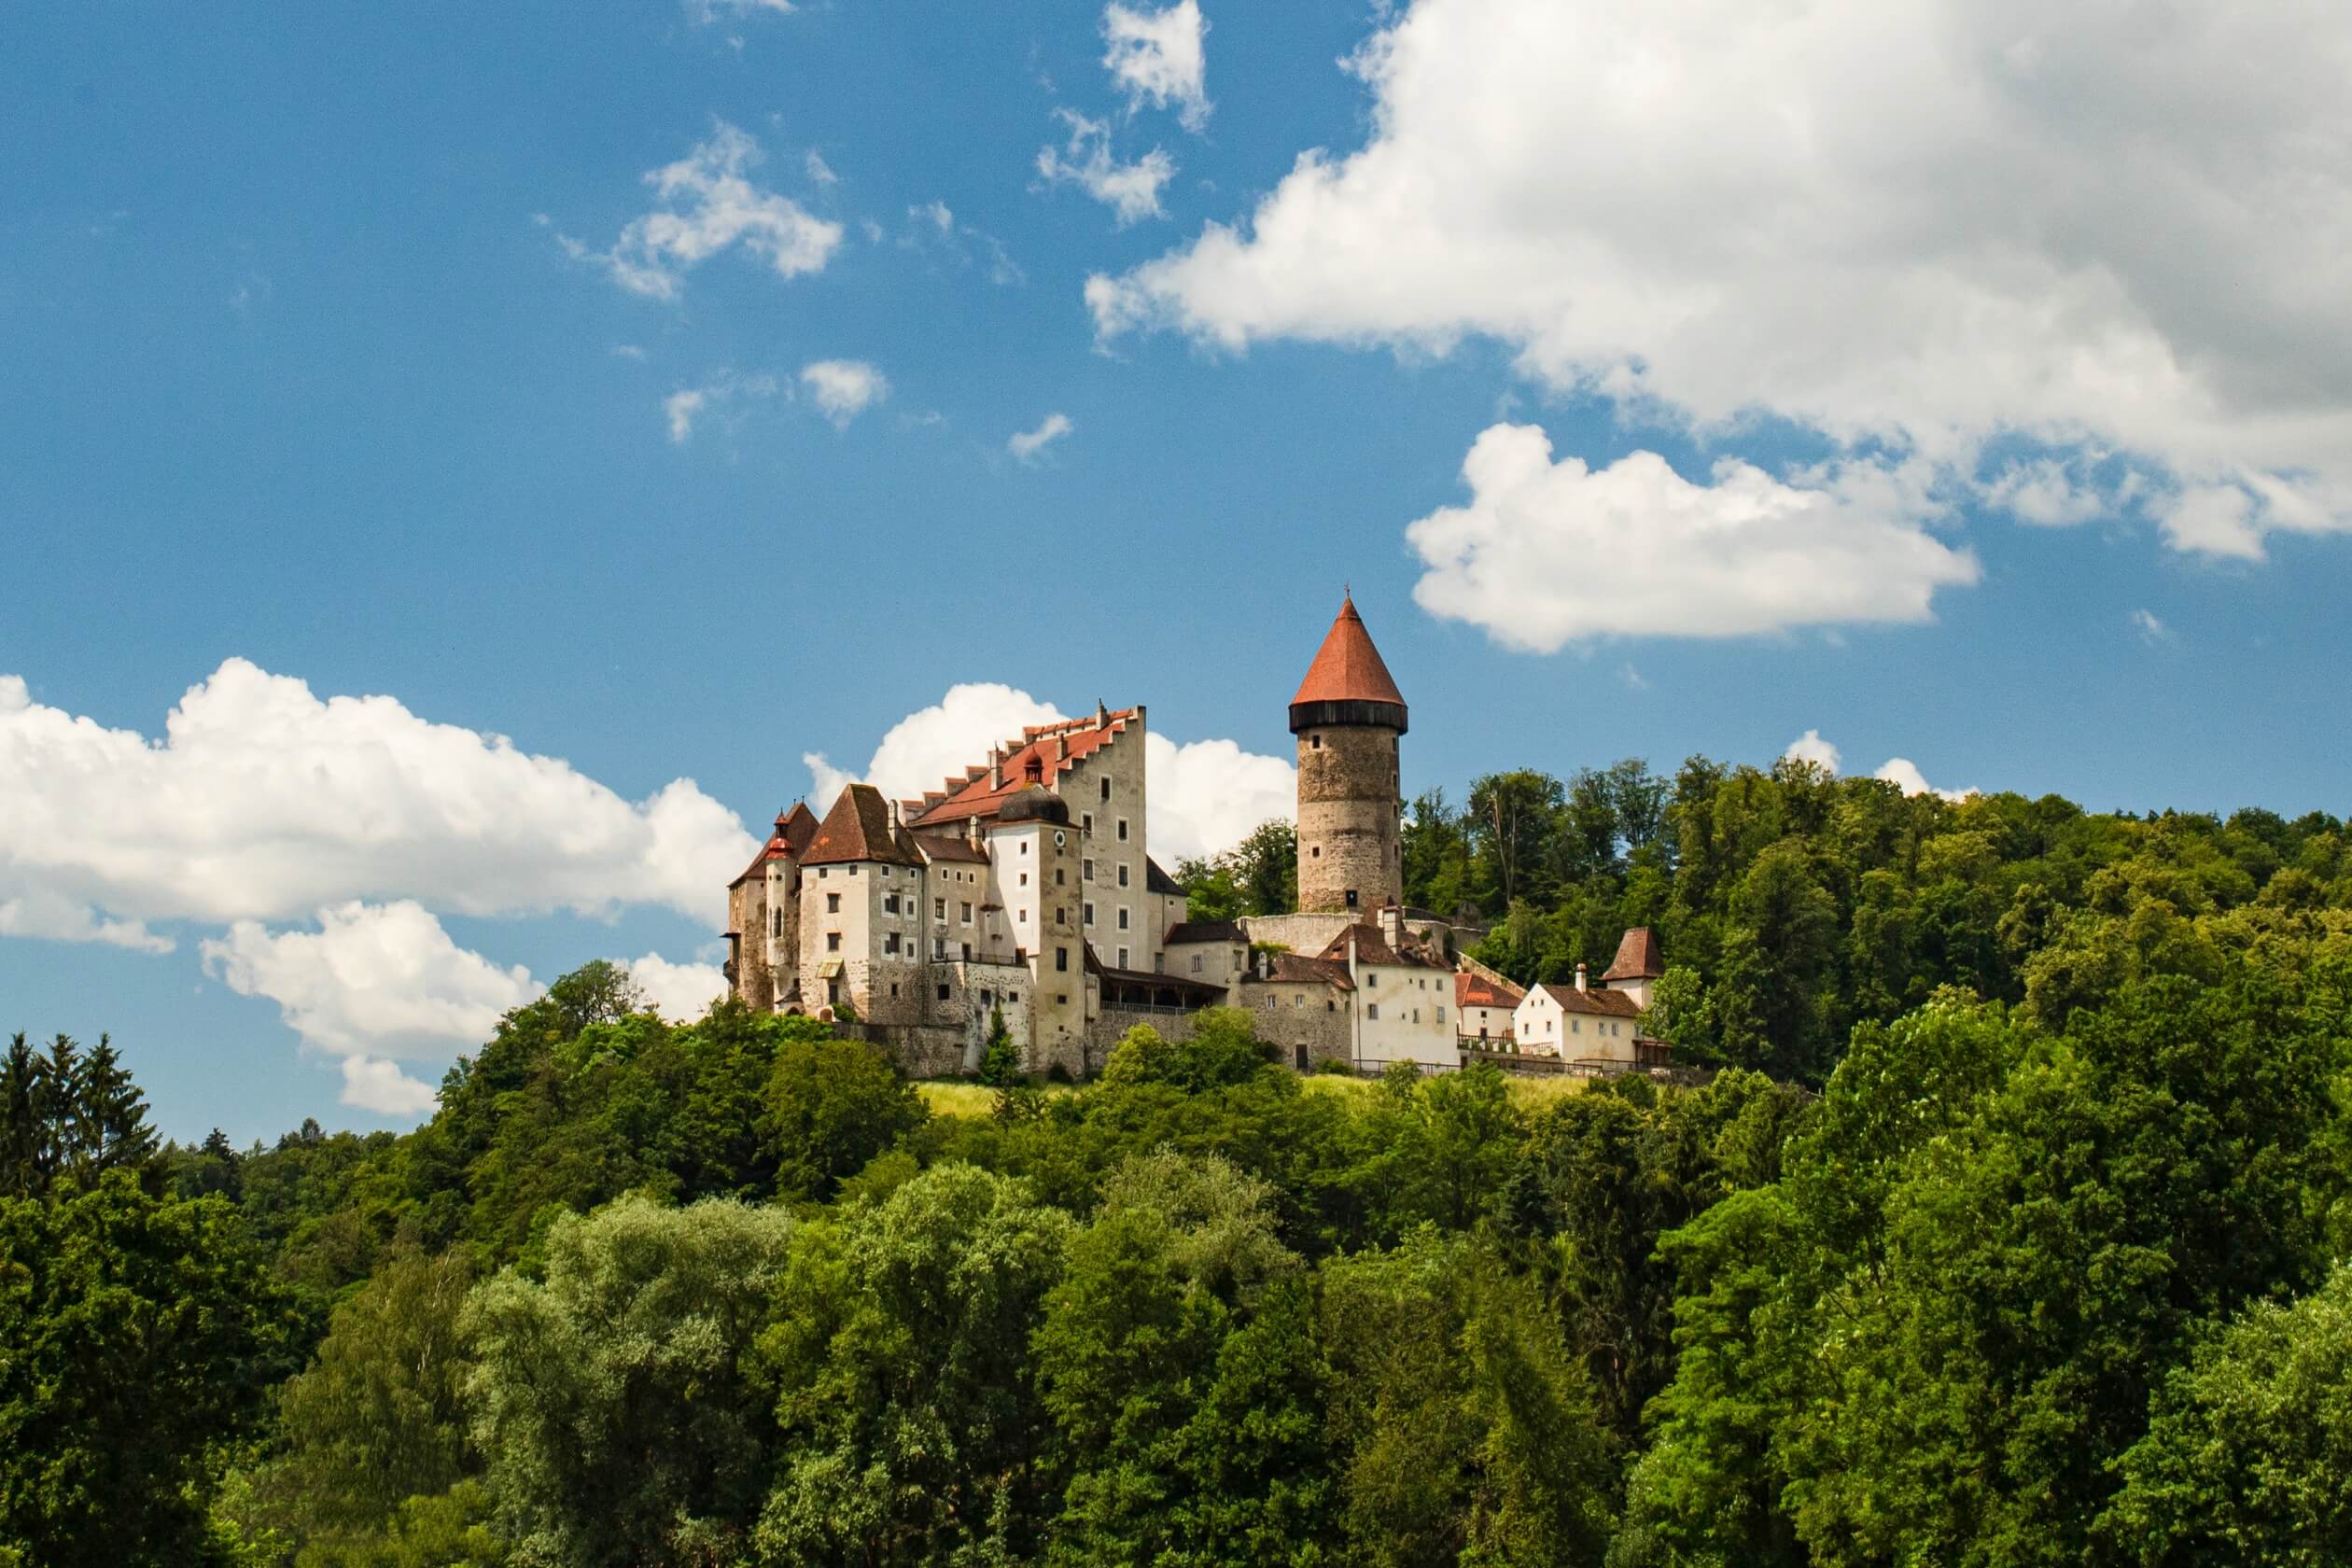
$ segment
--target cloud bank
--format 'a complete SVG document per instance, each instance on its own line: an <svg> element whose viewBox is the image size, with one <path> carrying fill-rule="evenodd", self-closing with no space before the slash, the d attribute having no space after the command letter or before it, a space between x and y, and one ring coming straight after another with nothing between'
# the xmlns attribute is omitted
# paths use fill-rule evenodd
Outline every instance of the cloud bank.
<svg viewBox="0 0 2352 1568"><path fill-rule="evenodd" d="M1943 481L2037 525L2136 512L2183 552L2255 558L2270 534L2352 527L2352 8L2338 6L2200 7L2140 15L2004 0L1799 0L1770 7L1681 0L1629 7L1588 0L1412 0L1348 63L1372 95L1369 140L1342 156L1313 148L1243 217L1085 290L1100 333L1169 329L1232 350L1274 338L1440 352L1474 333L1510 344L1526 372L1564 392L1610 396L1633 415L1720 437L1766 413L1818 433L1861 462L1924 460Z"/></svg>

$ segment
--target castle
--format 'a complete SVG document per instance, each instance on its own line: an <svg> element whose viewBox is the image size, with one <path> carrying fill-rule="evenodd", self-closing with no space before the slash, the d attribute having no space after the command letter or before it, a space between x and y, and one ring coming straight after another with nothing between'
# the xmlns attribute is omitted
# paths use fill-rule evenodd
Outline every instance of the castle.
<svg viewBox="0 0 2352 1568"><path fill-rule="evenodd" d="M1489 1048L1500 979L1460 956L1456 927L1433 912L1404 908L1400 752L1408 709L1351 599L1345 601L1288 707L1297 752L1297 912L1222 922L1188 921L1183 892L1148 852L1143 706L1027 729L918 800L889 801L870 783L847 786L820 821L804 804L782 813L754 861L730 886L727 975L736 996L754 1008L856 1021L892 1043L913 1076L973 1071L999 1015L1029 1071L1098 1071L1119 1037L1139 1022L1180 1039L1204 1006L1239 1005L1299 1071L1330 1062L1370 1072L1400 1060L1439 1070ZM1631 1017L1628 998L1609 995L1603 1010Z"/></svg>

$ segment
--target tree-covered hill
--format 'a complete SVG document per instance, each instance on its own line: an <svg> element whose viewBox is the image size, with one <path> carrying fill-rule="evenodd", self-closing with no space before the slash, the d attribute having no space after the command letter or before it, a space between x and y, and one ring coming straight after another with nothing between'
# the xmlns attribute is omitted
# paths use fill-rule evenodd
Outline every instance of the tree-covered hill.
<svg viewBox="0 0 2352 1568"><path fill-rule="evenodd" d="M977 1116L934 1114L882 1048L729 1006L683 1028L639 1011L623 974L592 963L504 1019L412 1134L291 1133L268 1148L158 1146L111 1052L21 1045L0 1066L0 1562L360 1565L1067 1564L2317 1564L2352 1556L2352 890L2332 819L2093 817L2056 800L1907 798L1877 782L1692 763L1670 785L1630 766L1557 785L1527 774L1480 781L1460 816L1425 798L1407 838L1413 900L1495 917L1485 956L1523 979L1607 961L1625 925L1655 926L1673 964L1658 1021L1685 1054L1723 1067L1703 1087L1619 1080L1529 1108L1489 1069L1327 1094L1267 1059L1245 1013L1218 1013L1183 1044L1138 1030L1096 1083L1052 1096L1015 1084ZM1279 882L1232 865L1209 897L1280 899Z"/></svg>

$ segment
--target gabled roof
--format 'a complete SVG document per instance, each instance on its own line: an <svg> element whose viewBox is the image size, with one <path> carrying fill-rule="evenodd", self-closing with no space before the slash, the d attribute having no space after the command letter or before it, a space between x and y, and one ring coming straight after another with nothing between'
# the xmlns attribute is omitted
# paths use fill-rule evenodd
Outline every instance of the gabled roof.
<svg viewBox="0 0 2352 1568"><path fill-rule="evenodd" d="M973 817L994 819L1003 803L1029 784L1029 769L1035 763L1043 785L1058 791L1058 779L1079 761L1143 721L1144 708L1138 707L1113 712L1099 708L1095 714L1053 724L1025 727L1019 738L1002 743L1006 755L994 776L986 763L969 767L962 777L947 777L940 791L928 792L919 801L903 802L910 826L924 827L961 821Z"/></svg>
<svg viewBox="0 0 2352 1568"><path fill-rule="evenodd" d="M1257 983L1323 985L1343 991L1355 989L1343 961L1282 953L1270 956L1267 974L1262 978L1253 970L1242 977L1245 985Z"/></svg>
<svg viewBox="0 0 2352 1568"><path fill-rule="evenodd" d="M1664 967L1659 943L1649 927L1629 929L1624 934L1613 963L1602 978L1604 984L1624 980L1657 979L1664 974Z"/></svg>
<svg viewBox="0 0 2352 1568"><path fill-rule="evenodd" d="M961 834L921 833L908 833L903 836L918 849L928 862L988 863L989 858L986 850L974 846Z"/></svg>
<svg viewBox="0 0 2352 1568"><path fill-rule="evenodd" d="M1191 944L1223 943L1237 944L1247 942L1246 934L1237 923L1230 921L1183 921L1171 926L1165 934L1164 945L1170 946Z"/></svg>
<svg viewBox="0 0 2352 1568"><path fill-rule="evenodd" d="M1145 858L1146 882L1147 891L1157 894L1183 895L1183 889L1157 862L1147 854Z"/></svg>
<svg viewBox="0 0 2352 1568"><path fill-rule="evenodd" d="M912 835L901 835L891 823L889 805L871 784L855 783L847 785L819 825L801 861L806 866L864 861L919 866L923 862L912 845Z"/></svg>
<svg viewBox="0 0 2352 1568"><path fill-rule="evenodd" d="M1641 1010L1631 996L1624 992L1605 989L1577 989L1574 985L1544 984L1536 988L1551 997L1564 1011L1582 1015L1626 1018L1637 1018Z"/></svg>
<svg viewBox="0 0 2352 1568"><path fill-rule="evenodd" d="M1524 992L1513 987L1499 984L1483 975L1463 970L1455 974L1456 1005L1461 1008L1478 1007L1514 1009L1524 998Z"/></svg>
<svg viewBox="0 0 2352 1568"><path fill-rule="evenodd" d="M1344 963L1348 958L1351 935L1354 938L1357 959L1362 963L1386 967L1415 967L1439 969L1447 967L1408 943L1402 950L1391 947L1380 929L1369 924L1359 923L1341 929L1318 957Z"/></svg>
<svg viewBox="0 0 2352 1568"><path fill-rule="evenodd" d="M1406 703L1372 641L1350 596L1345 601L1292 701L1294 706L1325 702L1371 702L1403 707Z"/></svg>

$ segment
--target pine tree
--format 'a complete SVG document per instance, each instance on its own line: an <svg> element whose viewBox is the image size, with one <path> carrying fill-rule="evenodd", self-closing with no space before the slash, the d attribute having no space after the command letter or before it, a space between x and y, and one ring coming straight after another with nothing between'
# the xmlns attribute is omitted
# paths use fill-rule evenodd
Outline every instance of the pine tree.
<svg viewBox="0 0 2352 1568"><path fill-rule="evenodd" d="M45 1129L41 1112L41 1062L21 1031L13 1035L5 1061L0 1063L0 1197L27 1197L38 1191L37 1164Z"/></svg>
<svg viewBox="0 0 2352 1568"><path fill-rule="evenodd" d="M147 1120L147 1103L105 1034L87 1058L78 1088L78 1127L84 1151L83 1162L91 1175L109 1169L135 1169L150 1161L158 1147L158 1136Z"/></svg>

